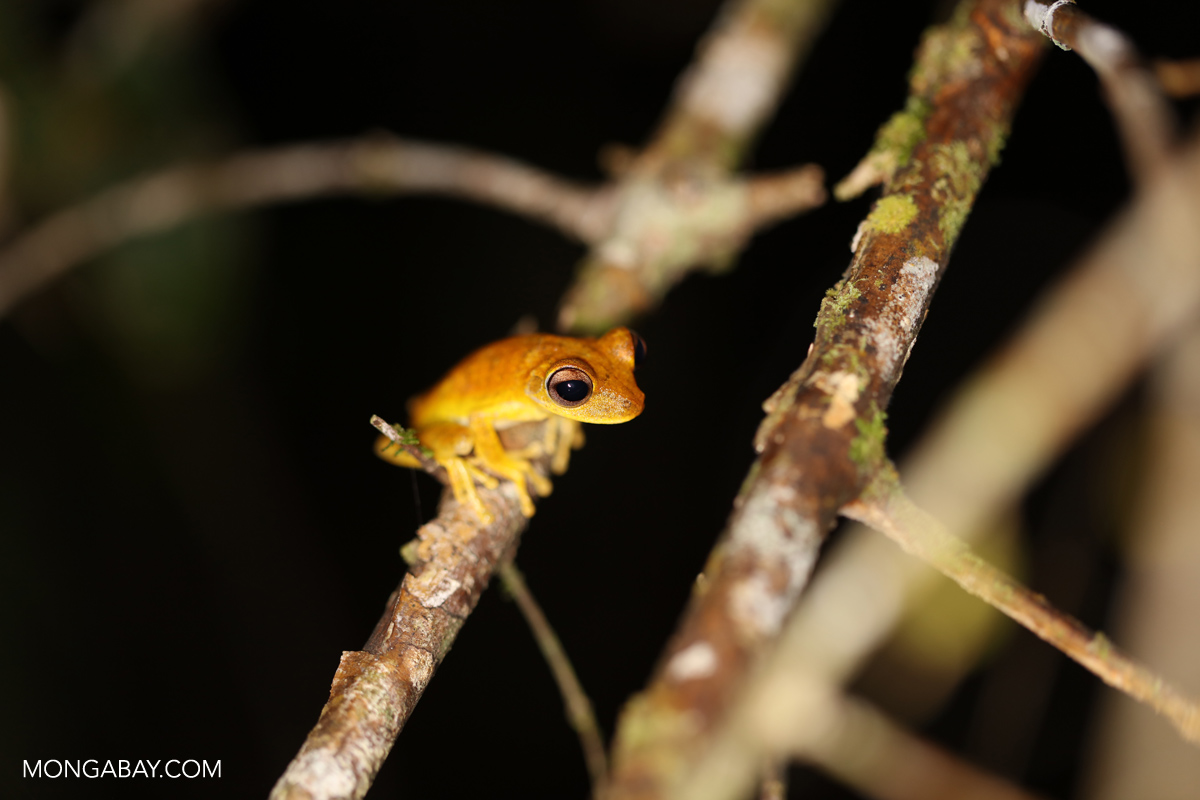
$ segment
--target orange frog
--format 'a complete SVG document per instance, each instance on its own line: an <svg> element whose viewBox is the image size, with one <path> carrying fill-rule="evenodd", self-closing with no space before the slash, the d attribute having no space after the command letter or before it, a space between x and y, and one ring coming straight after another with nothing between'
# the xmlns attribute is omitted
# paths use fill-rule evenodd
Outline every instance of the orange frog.
<svg viewBox="0 0 1200 800"><path fill-rule="evenodd" d="M552 491L552 483L532 466L531 459L552 453L551 470L558 475L566 469L571 449L583 445L581 422L608 424L630 421L642 412L645 399L632 374L646 352L642 337L621 326L598 338L579 338L545 334L522 335L492 343L467 356L426 393L409 401L410 422L421 443L446 470L456 500L470 505L486 524L493 519L475 491L475 480L492 489L498 485L496 477L514 482L524 516L533 516L534 506L524 482L542 497ZM520 423L548 420L543 439L520 451L506 451L496 432ZM404 467L419 468L416 459L381 435L375 448L382 459Z"/></svg>

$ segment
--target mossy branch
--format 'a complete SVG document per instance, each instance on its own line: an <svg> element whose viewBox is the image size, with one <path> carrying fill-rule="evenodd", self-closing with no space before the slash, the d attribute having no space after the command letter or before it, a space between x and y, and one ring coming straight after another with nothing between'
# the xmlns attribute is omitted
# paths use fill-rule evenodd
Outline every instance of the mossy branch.
<svg viewBox="0 0 1200 800"><path fill-rule="evenodd" d="M913 344L961 226L1002 143L1013 112L1043 48L1035 34L1007 17L1005 0L981 0L930 33L912 77L912 91L931 105L908 165L896 171L883 197L904 197L915 211L868 216L855 240L854 257L842 281L821 305L815 340L806 360L769 401L754 445L760 454L735 502L734 511L709 560L702 592L697 592L648 687L625 708L615 738L613 798L671 797L683 787L710 796L708 761L714 739L723 737L732 701L758 661L769 652L807 581L824 537L835 522L838 509L859 494L884 456L884 411ZM781 753L744 752L720 779L731 797L748 792L763 764Z"/></svg>

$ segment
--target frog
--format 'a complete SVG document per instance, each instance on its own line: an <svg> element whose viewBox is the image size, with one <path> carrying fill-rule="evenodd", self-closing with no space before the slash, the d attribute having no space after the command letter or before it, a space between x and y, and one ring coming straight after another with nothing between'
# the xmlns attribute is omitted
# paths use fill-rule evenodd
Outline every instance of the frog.
<svg viewBox="0 0 1200 800"><path fill-rule="evenodd" d="M522 515L532 518L535 508L529 489L543 498L552 492L552 482L534 466L534 460L549 455L552 474L564 473L572 450L583 445L582 423L615 424L635 419L644 409L644 395L632 374L645 357L646 343L638 334L625 327L616 327L596 338L537 333L519 335L493 342L466 356L429 390L408 402L409 423L421 444L445 470L455 499L473 509L484 525L495 519L476 492L475 483L495 489L503 479L515 485ZM505 450L498 432L522 423L545 422L543 436L520 450ZM376 453L391 464L419 469L418 459L383 435L376 441Z"/></svg>

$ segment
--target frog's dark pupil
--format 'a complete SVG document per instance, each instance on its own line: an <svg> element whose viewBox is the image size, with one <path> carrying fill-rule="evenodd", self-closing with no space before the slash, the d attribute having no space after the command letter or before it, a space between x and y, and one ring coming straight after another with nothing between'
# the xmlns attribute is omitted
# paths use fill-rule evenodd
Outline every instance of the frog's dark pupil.
<svg viewBox="0 0 1200 800"><path fill-rule="evenodd" d="M554 385L555 392L564 400L568 402L576 402L584 400L588 396L589 390L589 386L584 380L565 380Z"/></svg>

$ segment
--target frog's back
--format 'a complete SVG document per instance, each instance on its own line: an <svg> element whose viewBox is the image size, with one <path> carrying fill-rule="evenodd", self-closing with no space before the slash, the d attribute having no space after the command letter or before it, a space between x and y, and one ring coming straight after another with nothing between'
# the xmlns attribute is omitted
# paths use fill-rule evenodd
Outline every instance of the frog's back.
<svg viewBox="0 0 1200 800"><path fill-rule="evenodd" d="M441 422L455 422L466 424L471 414L481 411L502 411L506 405L518 408L528 406L536 408L524 393L528 377L544 339L553 337L543 334L531 334L498 341L481 348L464 358L427 392L412 399L409 404L410 424L418 429Z"/></svg>

